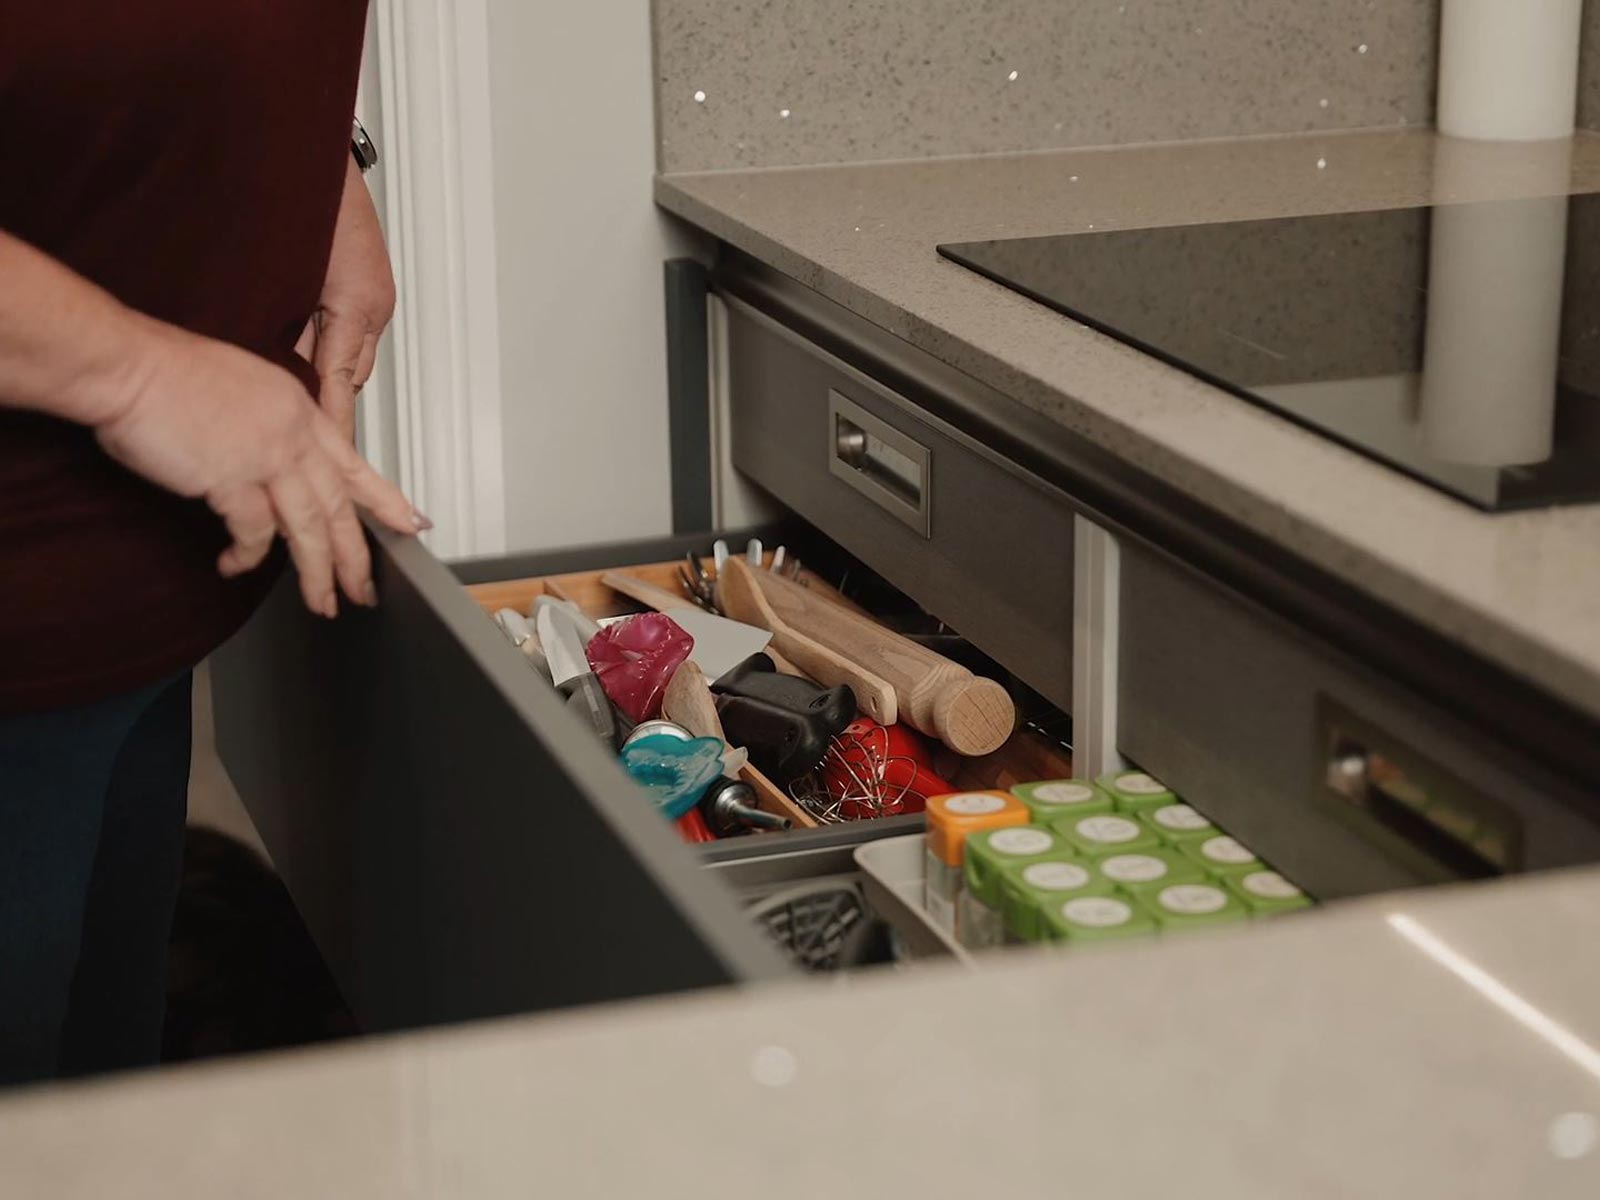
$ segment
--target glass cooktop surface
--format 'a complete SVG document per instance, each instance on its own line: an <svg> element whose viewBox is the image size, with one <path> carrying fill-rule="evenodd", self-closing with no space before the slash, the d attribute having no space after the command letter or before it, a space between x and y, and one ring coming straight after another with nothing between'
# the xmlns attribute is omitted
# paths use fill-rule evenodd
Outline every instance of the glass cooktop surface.
<svg viewBox="0 0 1600 1200"><path fill-rule="evenodd" d="M1479 507L1498 510L1600 500L1600 196L1566 196L942 245L939 253L1027 296Z"/></svg>

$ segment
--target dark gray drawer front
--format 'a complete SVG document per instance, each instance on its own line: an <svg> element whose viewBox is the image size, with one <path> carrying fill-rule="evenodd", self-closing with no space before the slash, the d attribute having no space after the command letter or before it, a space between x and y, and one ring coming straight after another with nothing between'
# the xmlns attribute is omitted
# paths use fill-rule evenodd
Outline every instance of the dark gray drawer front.
<svg viewBox="0 0 1600 1200"><path fill-rule="evenodd" d="M452 573L415 542L379 535L375 553L382 607L324 622L304 613L289 579L213 663L219 750L292 895L366 1029L391 1029L628 997L782 974L784 964L663 822L650 819L633 784L483 616ZM594 551L594 566L674 556L676 543L656 543L632 559L617 549ZM547 556L556 570L576 560L570 551ZM538 573L537 558L515 563L523 573Z"/></svg>
<svg viewBox="0 0 1600 1200"><path fill-rule="evenodd" d="M1119 742L1127 756L1165 781L1319 897L1335 898L1450 878L1449 872L1432 869L1327 791L1325 718L1342 712L1398 752L1433 764L1486 797L1520 843L1519 868L1538 869L1600 860L1600 828L1592 818L1594 798L1575 793L1505 747L1476 735L1422 701L1190 572L1142 550L1125 547L1122 559Z"/></svg>
<svg viewBox="0 0 1600 1200"><path fill-rule="evenodd" d="M1007 469L948 427L924 415L893 392L736 299L729 299L729 345L733 458L737 468L1064 709L1072 705L1073 515L1062 499L1037 482ZM853 470L836 443L841 427L883 438L878 451L887 468L875 476Z"/></svg>

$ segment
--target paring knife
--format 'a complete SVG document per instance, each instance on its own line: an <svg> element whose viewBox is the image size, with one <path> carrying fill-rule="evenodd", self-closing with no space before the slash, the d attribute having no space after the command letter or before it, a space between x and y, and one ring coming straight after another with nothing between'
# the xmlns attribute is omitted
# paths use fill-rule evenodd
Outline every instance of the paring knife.
<svg viewBox="0 0 1600 1200"><path fill-rule="evenodd" d="M555 686L567 698L567 707L577 713L606 744L615 745L618 730L615 717L607 694L588 662L584 647L582 628L574 614L554 604L538 608L535 620L537 635L544 649Z"/></svg>

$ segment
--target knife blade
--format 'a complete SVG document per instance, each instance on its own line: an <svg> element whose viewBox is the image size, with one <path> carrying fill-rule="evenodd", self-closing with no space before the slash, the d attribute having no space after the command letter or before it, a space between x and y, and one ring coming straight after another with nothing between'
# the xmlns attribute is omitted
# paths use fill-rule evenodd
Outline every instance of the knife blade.
<svg viewBox="0 0 1600 1200"><path fill-rule="evenodd" d="M544 648L555 686L567 699L567 704L605 743L614 744L617 736L616 719L602 684L590 667L585 653L582 630L577 617L563 608L550 605L538 608L535 620L537 635Z"/></svg>

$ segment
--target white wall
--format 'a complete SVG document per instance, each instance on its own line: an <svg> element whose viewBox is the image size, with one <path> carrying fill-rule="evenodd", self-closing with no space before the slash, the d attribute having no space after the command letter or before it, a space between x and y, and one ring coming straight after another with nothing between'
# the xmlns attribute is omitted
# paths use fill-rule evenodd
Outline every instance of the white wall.
<svg viewBox="0 0 1600 1200"><path fill-rule="evenodd" d="M515 550L644 536L670 531L662 260L690 251L689 236L654 209L651 198L654 145L649 0L490 0L491 86L508 545Z"/></svg>

